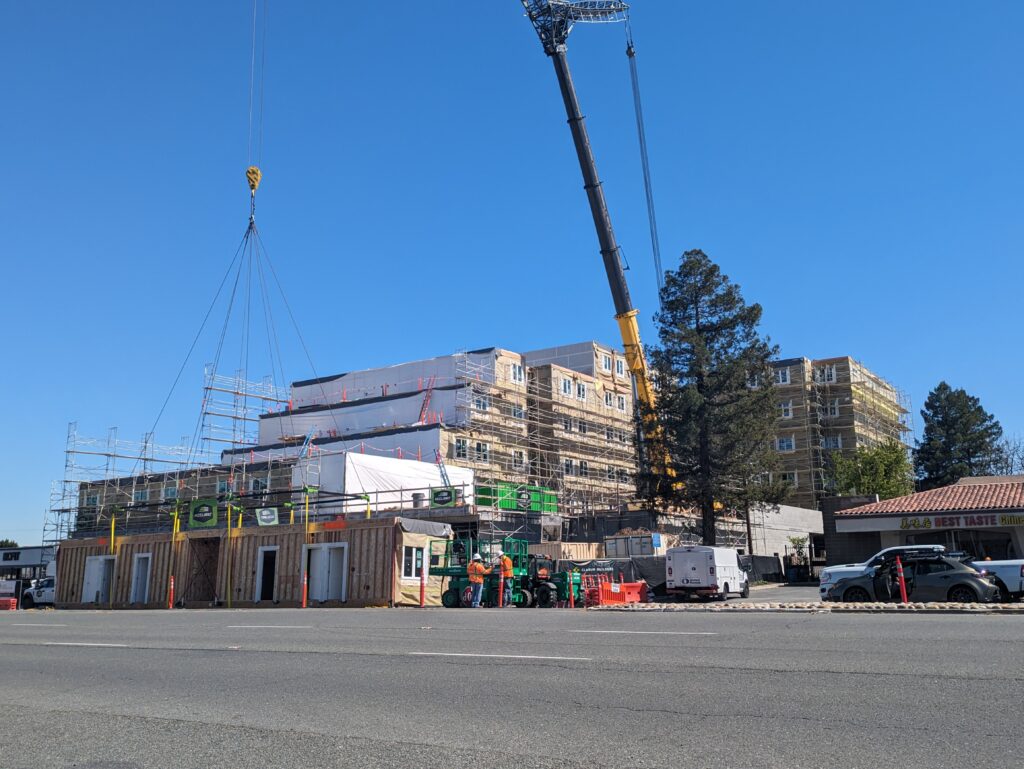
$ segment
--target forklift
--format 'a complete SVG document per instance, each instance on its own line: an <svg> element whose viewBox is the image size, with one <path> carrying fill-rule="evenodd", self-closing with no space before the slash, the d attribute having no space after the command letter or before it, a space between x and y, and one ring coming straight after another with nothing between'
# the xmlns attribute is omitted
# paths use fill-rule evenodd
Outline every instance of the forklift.
<svg viewBox="0 0 1024 769"><path fill-rule="evenodd" d="M527 574L523 581L522 591L532 596L531 605L543 608L551 608L560 602L569 603L571 590L574 604L582 607L581 580L580 572L575 570L558 571L554 561L544 556L530 555Z"/></svg>
<svg viewBox="0 0 1024 769"><path fill-rule="evenodd" d="M494 570L485 576L480 606L498 607L499 603L500 582L499 549L509 556L513 563L512 594L512 604L518 607L529 607L533 600L533 593L523 587L529 583L528 544L526 540L508 537L498 540L485 540L467 537L444 541L431 542L429 575L447 578L447 586L442 589L442 605L448 608L469 607L471 603L471 591L468 575L468 566L474 553L479 553L487 567Z"/></svg>

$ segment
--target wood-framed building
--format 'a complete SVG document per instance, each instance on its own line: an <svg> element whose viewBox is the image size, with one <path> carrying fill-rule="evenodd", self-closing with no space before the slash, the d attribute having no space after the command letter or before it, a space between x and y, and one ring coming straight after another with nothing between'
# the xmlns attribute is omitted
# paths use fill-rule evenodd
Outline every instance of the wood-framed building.
<svg viewBox="0 0 1024 769"><path fill-rule="evenodd" d="M444 523L388 516L366 520L339 520L320 523L278 525L137 534L107 538L72 539L61 542L57 560L57 608L166 608L170 605L183 608L301 606L305 580L308 606L382 606L419 605L421 570L429 560L430 542L451 538L451 527ZM442 578L425 577L426 605L440 605Z"/></svg>

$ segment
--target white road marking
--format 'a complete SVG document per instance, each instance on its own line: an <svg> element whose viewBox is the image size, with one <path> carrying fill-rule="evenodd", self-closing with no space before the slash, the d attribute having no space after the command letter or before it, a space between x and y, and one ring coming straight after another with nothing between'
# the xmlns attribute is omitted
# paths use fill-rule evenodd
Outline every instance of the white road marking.
<svg viewBox="0 0 1024 769"><path fill-rule="evenodd" d="M238 625L234 626L227 626L228 629L311 629L315 626L276 625Z"/></svg>
<svg viewBox="0 0 1024 769"><path fill-rule="evenodd" d="M10 623L11 626L36 627L66 627L67 625L63 624L41 623Z"/></svg>
<svg viewBox="0 0 1024 769"><path fill-rule="evenodd" d="M97 643L75 642L48 642L43 645L60 646L89 647L103 647L128 648L128 644L112 643Z"/></svg>
<svg viewBox="0 0 1024 769"><path fill-rule="evenodd" d="M717 635L716 632L666 631L645 631L623 630L570 630L566 632L576 633L613 634L643 634L666 635L708 636Z"/></svg>
<svg viewBox="0 0 1024 769"><path fill-rule="evenodd" d="M408 656L428 656L451 657L484 658L518 659L541 660L578 661L592 661L592 658L553 656L520 655L502 654L460 653L420 652L410 652Z"/></svg>

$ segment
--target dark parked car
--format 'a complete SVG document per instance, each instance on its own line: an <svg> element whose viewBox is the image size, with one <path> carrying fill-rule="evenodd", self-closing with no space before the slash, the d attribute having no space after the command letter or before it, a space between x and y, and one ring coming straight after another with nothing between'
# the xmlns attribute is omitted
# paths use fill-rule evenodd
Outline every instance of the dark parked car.
<svg viewBox="0 0 1024 769"><path fill-rule="evenodd" d="M999 590L993 581L962 561L937 554L927 554L919 556L906 556L902 564L908 599L914 602L989 602L998 600ZM873 568L871 573L839 580L829 588L827 600L856 602L879 601L900 601L900 594L895 557Z"/></svg>

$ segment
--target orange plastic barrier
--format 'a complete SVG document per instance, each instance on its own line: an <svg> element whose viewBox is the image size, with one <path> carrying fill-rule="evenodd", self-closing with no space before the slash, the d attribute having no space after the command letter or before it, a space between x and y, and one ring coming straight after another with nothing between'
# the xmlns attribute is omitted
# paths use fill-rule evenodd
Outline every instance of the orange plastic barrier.
<svg viewBox="0 0 1024 769"><path fill-rule="evenodd" d="M600 587L600 605L617 604L640 603L645 590L644 583L639 582L633 583L603 583Z"/></svg>
<svg viewBox="0 0 1024 769"><path fill-rule="evenodd" d="M17 610L17 598L0 598L0 611L7 610Z"/></svg>

